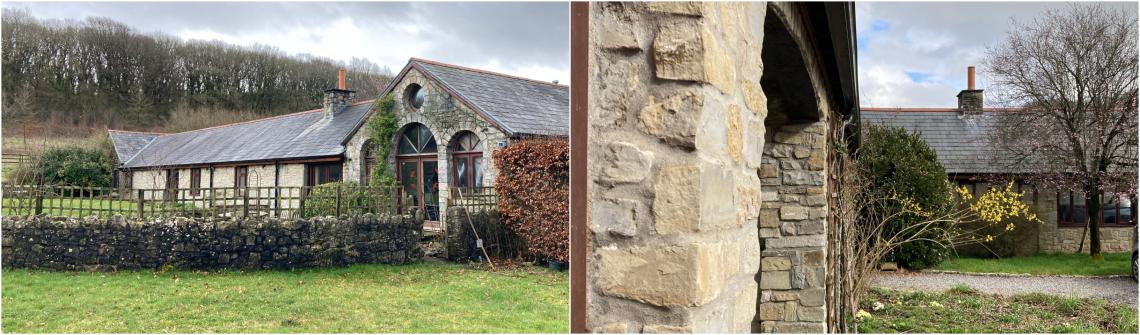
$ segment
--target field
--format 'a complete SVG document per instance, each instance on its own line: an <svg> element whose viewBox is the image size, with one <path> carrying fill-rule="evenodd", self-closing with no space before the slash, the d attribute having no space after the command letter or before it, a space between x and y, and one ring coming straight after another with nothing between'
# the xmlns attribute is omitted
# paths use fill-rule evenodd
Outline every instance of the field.
<svg viewBox="0 0 1140 335"><path fill-rule="evenodd" d="M1094 276L1117 275L1131 275L1130 263L1131 259L1131 253L1103 253L1104 260L1094 260L1087 254L1059 253L1053 253L1019 257L1012 257L997 259L963 258L949 259L938 266L937 270L947 270L967 272L990 273L1006 273L1044 275L1085 275Z"/></svg>
<svg viewBox="0 0 1140 335"><path fill-rule="evenodd" d="M408 333L515 332L564 333L568 331L568 274L542 268L528 267L492 272L463 265L423 262L406 266L360 265L342 268L283 271L222 272L172 271L125 271L105 273L3 270L3 328L4 332L61 333L85 332L112 333L203 333L207 332L356 333L404 332Z"/></svg>
<svg viewBox="0 0 1140 335"><path fill-rule="evenodd" d="M1109 304L1101 299L1093 299L1031 294L1009 297L981 294L965 286L960 286L941 293L906 292L884 289L873 289L861 303L860 309L868 314L859 317L859 333L1098 333L1137 333L1137 310L1128 306Z"/></svg>

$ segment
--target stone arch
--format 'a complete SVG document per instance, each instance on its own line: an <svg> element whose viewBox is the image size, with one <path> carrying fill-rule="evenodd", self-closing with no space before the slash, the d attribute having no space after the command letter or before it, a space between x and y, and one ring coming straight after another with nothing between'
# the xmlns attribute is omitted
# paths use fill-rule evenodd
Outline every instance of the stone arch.
<svg viewBox="0 0 1140 335"><path fill-rule="evenodd" d="M813 62L802 26L793 21L781 4L769 4L764 23L764 39L761 55L764 67L760 85L767 99L767 116L765 120L765 138L759 174L761 180L762 200L758 223L761 258L758 280L757 315L753 325L754 331L769 332L797 332L807 329L823 332L826 328L825 285L826 271L825 254L826 238L826 113L821 98L820 86L813 75Z"/></svg>

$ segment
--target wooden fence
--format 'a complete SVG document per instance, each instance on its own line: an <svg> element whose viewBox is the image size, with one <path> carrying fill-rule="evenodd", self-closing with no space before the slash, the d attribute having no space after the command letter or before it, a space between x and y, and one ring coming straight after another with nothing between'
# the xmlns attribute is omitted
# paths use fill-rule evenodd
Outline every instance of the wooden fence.
<svg viewBox="0 0 1140 335"><path fill-rule="evenodd" d="M468 188L451 188L448 201L448 207L457 206L465 207L470 212L494 210L498 210L498 195L494 187L470 187Z"/></svg>
<svg viewBox="0 0 1140 335"><path fill-rule="evenodd" d="M235 217L264 216L284 218L293 218L332 215L373 213L377 214L406 212L401 206L398 189L385 187L347 186L338 184L313 187L267 187L179 189L128 189L89 187L6 185L2 187L3 202L2 209L4 215L21 215L42 214L79 217L94 216L106 217L117 215L132 217Z"/></svg>

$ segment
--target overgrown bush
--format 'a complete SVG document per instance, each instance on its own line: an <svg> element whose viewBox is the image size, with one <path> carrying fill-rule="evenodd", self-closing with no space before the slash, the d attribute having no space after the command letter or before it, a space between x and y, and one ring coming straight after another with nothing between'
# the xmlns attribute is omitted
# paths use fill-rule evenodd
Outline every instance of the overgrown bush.
<svg viewBox="0 0 1140 335"><path fill-rule="evenodd" d="M375 106L373 112L366 125L378 161L372 169L369 183L374 186L393 186L397 185L394 173L386 161L391 149L389 145L395 139L399 126L394 110L395 102L394 97L390 94L383 97Z"/></svg>
<svg viewBox="0 0 1140 335"><path fill-rule="evenodd" d="M305 217L324 216L335 216L337 212L337 203L340 202L340 214L352 215L370 213L395 213L396 199L393 189L385 187L366 187L354 182L333 182L322 184L312 188L306 197L304 204L304 211Z"/></svg>
<svg viewBox="0 0 1140 335"><path fill-rule="evenodd" d="M483 256L483 251L479 249L476 240L481 239L488 255L492 257L513 257L520 256L525 249L522 239L502 220L497 210L473 210L460 206L448 207L447 224L447 260L458 261L476 259Z"/></svg>
<svg viewBox="0 0 1140 335"><path fill-rule="evenodd" d="M919 134L908 132L901 128L888 127L873 125L863 125L863 140L857 159L857 163L870 179L870 193L886 196L894 195L912 200L920 207L933 212L946 211L951 205L951 194L946 172L940 163L934 150L929 147ZM912 269L921 269L931 267L940 263L949 255L950 250L934 241L922 240L921 237L932 237L942 235L944 230L951 228L949 223L928 227L927 236L920 236L919 240L906 243L890 253L886 259L896 262L901 266ZM901 215L885 227L885 234L894 234L913 225L922 219L913 215Z"/></svg>
<svg viewBox="0 0 1140 335"><path fill-rule="evenodd" d="M517 142L495 152L493 158L499 172L496 179L496 187L499 194L499 207L504 220L519 236L523 237L529 253L543 259L564 262L568 261L568 211L569 149L567 140L540 139Z"/></svg>
<svg viewBox="0 0 1140 335"><path fill-rule="evenodd" d="M32 180L37 179L48 185L61 185L91 187L112 187L112 177L113 163L105 152L97 148L71 147L57 147L48 149L37 159L33 159L30 168L35 175ZM29 171L23 171L24 175Z"/></svg>

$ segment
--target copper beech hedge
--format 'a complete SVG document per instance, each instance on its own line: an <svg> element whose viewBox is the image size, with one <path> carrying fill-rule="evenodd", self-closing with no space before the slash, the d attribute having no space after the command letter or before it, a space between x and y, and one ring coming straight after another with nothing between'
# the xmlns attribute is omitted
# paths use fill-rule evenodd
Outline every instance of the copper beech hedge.
<svg viewBox="0 0 1140 335"><path fill-rule="evenodd" d="M499 170L496 180L496 188L499 195L499 206L504 222L526 241L528 253L543 259L564 262L568 261L568 211L569 149L567 140L541 139L516 142L494 153L493 158L496 166Z"/></svg>

